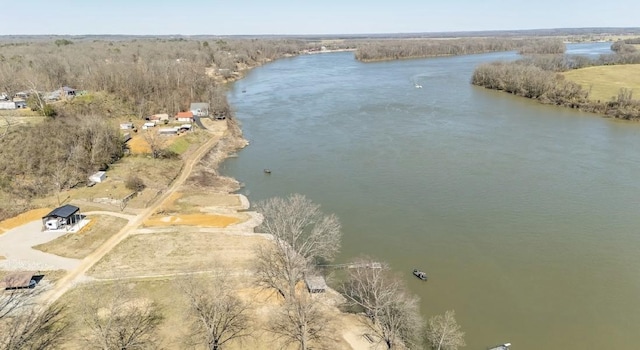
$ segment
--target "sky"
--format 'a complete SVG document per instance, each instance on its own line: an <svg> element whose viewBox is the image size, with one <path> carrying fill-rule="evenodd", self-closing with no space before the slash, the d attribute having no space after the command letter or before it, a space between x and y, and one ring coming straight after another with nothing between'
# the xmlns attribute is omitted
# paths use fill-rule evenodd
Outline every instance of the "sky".
<svg viewBox="0 0 640 350"><path fill-rule="evenodd" d="M207 0L28 0L0 9L0 35L25 35L46 34L69 35L104 34L154 35L267 35L408 33L530 29L596 27L640 27L640 1L636 0L396 0L323 0Z"/></svg>

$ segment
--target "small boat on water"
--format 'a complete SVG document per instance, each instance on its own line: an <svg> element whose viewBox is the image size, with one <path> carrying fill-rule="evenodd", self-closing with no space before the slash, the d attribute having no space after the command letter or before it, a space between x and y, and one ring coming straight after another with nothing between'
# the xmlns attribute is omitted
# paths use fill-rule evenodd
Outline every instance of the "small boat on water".
<svg viewBox="0 0 640 350"><path fill-rule="evenodd" d="M498 345L491 347L489 347L488 350L509 350L511 343L505 343L503 344Z"/></svg>
<svg viewBox="0 0 640 350"><path fill-rule="evenodd" d="M269 169L265 169L262 171L266 174L271 174L271 170Z"/></svg>
<svg viewBox="0 0 640 350"><path fill-rule="evenodd" d="M413 273L417 278L418 278L424 281L426 281L428 278L425 272L415 269L414 268Z"/></svg>
<svg viewBox="0 0 640 350"><path fill-rule="evenodd" d="M416 83L415 86L415 88L422 88L422 85Z"/></svg>

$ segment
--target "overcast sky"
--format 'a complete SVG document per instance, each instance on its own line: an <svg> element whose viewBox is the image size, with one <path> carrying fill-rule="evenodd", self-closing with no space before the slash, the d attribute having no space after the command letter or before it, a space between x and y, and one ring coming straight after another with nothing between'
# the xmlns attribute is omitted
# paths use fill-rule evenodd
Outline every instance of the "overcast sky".
<svg viewBox="0 0 640 350"><path fill-rule="evenodd" d="M114 34L155 35L178 34L188 35L203 34L217 35L262 34L347 34L463 31L595 27L640 27L640 0L634 0L393 0L323 0L172 0L29 0L1 7L0 14L0 35L31 34Z"/></svg>

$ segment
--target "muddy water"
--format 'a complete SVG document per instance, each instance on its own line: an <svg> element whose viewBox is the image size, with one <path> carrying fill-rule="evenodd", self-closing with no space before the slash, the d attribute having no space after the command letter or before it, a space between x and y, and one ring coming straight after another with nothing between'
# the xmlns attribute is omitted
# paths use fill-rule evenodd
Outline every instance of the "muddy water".
<svg viewBox="0 0 640 350"><path fill-rule="evenodd" d="M483 62L517 57L512 53L505 53L361 64L349 52L286 58L254 70L228 93L250 145L223 165L223 172L245 183L244 193L253 201L299 191L340 217L345 227L341 262L364 253L390 263L422 300L422 311L427 317L453 308L465 332L469 350L509 341L515 349L635 349L640 343L640 273L640 215L640 125L613 121L593 115L537 104L528 100L471 86L468 81L475 66ZM590 54L607 52L607 44L571 45L575 53ZM425 284L410 275L413 267L424 269L431 278ZM263 168L271 168L271 175L263 174Z"/></svg>

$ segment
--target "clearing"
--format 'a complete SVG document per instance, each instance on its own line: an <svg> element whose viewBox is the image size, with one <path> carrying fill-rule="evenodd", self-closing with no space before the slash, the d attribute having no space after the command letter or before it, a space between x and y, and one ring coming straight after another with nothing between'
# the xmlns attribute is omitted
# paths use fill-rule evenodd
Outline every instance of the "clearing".
<svg viewBox="0 0 640 350"><path fill-rule="evenodd" d="M90 276L104 279L143 276L157 276L200 271L209 271L214 266L231 269L231 271L244 272L252 267L255 247L266 242L264 238L260 236L226 234L203 229L202 230L182 227L179 232L168 232L144 234L135 234L128 237L91 268L88 272Z"/></svg>
<svg viewBox="0 0 640 350"><path fill-rule="evenodd" d="M567 79L577 83L590 92L589 99L595 101L599 100L602 102L610 101L612 98L616 98L621 88L625 88L633 90L635 99L639 98L640 90L640 64L634 64L632 65L618 65L589 67L570 71L562 73Z"/></svg>
<svg viewBox="0 0 640 350"><path fill-rule="evenodd" d="M41 219L43 216L48 214L53 209L49 208L38 208L23 213L11 218L1 221L0 222L0 234L9 230L25 224L35 220Z"/></svg>

